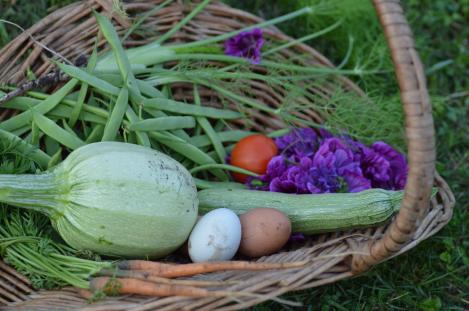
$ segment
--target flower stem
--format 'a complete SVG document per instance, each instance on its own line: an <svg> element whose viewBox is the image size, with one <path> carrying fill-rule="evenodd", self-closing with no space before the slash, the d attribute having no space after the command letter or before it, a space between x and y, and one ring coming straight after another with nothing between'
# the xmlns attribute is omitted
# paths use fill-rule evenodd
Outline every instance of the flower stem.
<svg viewBox="0 0 469 311"><path fill-rule="evenodd" d="M271 20L262 22L239 30L230 32L228 33L203 40L188 43L176 46L176 48L184 47L184 48L201 46L217 42L223 41L229 38L233 37L242 32L251 30L255 28L263 28L293 19L299 16L310 13L313 11L309 6L305 8L301 9L291 13L275 18Z"/></svg>
<svg viewBox="0 0 469 311"><path fill-rule="evenodd" d="M298 72L314 74L336 74L353 75L374 74L378 72L374 70L364 71L366 70L353 70L340 69L329 67L308 67L291 64L286 64L264 60L258 65L268 68L284 70L291 72ZM183 61L187 60L200 61L215 61L226 62L230 64L239 64L250 65L249 60L240 57L236 57L218 54L207 54L191 53L189 54L174 54L162 55L159 57L154 59L155 64L159 64L174 61ZM144 73L153 70L151 69L147 69L139 71L137 73Z"/></svg>
<svg viewBox="0 0 469 311"><path fill-rule="evenodd" d="M205 0L202 2L196 7L192 10L192 12L183 19L176 25L172 27L169 31L160 37L156 42L160 44L167 40L169 38L177 32L185 25L195 16L199 13L209 4L210 0Z"/></svg>
<svg viewBox="0 0 469 311"><path fill-rule="evenodd" d="M269 50L264 53L263 54L264 57L290 47L304 42L313 39L329 32L335 29L341 25L344 19L340 19L340 20L330 26L319 31L314 33L310 34L298 39L292 40L284 44L277 47L275 47Z"/></svg>

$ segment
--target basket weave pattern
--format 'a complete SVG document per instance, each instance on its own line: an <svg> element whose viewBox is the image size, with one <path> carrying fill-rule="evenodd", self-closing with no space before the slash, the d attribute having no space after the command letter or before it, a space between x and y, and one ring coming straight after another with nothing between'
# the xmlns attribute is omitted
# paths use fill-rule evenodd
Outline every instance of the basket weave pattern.
<svg viewBox="0 0 469 311"><path fill-rule="evenodd" d="M358 275L378 263L403 253L438 231L451 219L454 197L444 180L435 173L435 147L432 114L423 69L414 46L414 41L399 2L395 0L373 0L387 38L394 62L406 118L405 125L408 149L409 175L401 210L390 224L375 228L319 235L296 247L284 252L261 258L258 261L275 262L309 261L305 267L284 270L253 272L222 272L193 277L199 279L226 281L226 285L216 288L231 291L245 291L262 295L258 297L216 298L193 298L173 297L160 299L134 296L112 298L90 305L72 289L66 288L59 291L47 291L35 292L27 279L0 261L0 310L211 310L215 309L232 310L245 308L291 291L315 287ZM70 5L49 15L10 43L0 51L0 83L19 83L25 80L24 74L29 67L37 76L42 76L53 70L53 65L47 60L51 56L32 40L30 36L71 60L91 53L98 28L91 10L95 10L110 17L121 36L130 27L132 19L145 13L163 0L147 1L139 0L124 4L129 17L124 17L113 11L112 0L88 0ZM254 16L219 3L212 3L174 36L173 42L188 42L238 29L262 21ZM148 18L142 25L143 35L133 35L124 43L128 47L137 46L151 42L174 25L191 11L191 7L178 0ZM337 87L364 96L363 92L351 81L342 77L334 77L324 82L321 87L311 87L310 92L327 98ZM312 48L298 43L283 52L285 57L299 53L310 55L305 65L314 66L333 66L326 58ZM273 107L279 106L283 99L282 92L260 82L251 85L258 99ZM284 125L273 117L253 112L258 127L253 129L262 131L280 128ZM268 39L283 41L292 40L273 27L266 29ZM176 85L173 90L176 97L190 100L192 95L183 85ZM304 113L314 121L321 122L321 116L312 110ZM16 113L2 109L0 120L4 120ZM438 194L430 200L431 186L439 187ZM207 90L201 94L212 102L214 95ZM102 39L98 46L103 51L108 48Z"/></svg>

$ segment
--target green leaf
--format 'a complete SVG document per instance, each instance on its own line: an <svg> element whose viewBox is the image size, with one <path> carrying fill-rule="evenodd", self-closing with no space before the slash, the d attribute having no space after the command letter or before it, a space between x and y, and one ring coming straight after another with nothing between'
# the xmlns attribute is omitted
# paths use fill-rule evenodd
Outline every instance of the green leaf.
<svg viewBox="0 0 469 311"><path fill-rule="evenodd" d="M441 252L440 256L439 256L442 261L446 263L450 263L452 261L452 257L450 253L446 251L442 253Z"/></svg>
<svg viewBox="0 0 469 311"><path fill-rule="evenodd" d="M441 309L442 305L441 299L438 297L434 297L436 298L428 298L418 304L418 308L423 311L436 311Z"/></svg>

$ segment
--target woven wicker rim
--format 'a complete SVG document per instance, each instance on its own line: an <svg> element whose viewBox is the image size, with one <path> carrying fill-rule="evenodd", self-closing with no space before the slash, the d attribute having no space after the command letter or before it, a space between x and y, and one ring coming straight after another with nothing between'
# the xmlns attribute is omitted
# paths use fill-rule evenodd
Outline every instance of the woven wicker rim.
<svg viewBox="0 0 469 311"><path fill-rule="evenodd" d="M184 309L211 310L215 309L232 310L245 308L290 291L315 287L359 274L376 264L405 252L441 229L451 219L454 197L446 183L435 172L435 144L432 114L423 68L414 46L414 40L398 0L373 0L374 4L390 48L401 93L401 98L405 114L405 126L408 149L409 173L401 210L390 225L362 230L320 235L295 249L258 259L262 261L286 262L306 259L310 262L304 268L255 273L239 272L214 273L203 277L207 279L243 282L233 285L227 282L223 289L234 291L248 291L263 294L260 298L238 298L236 302L229 298L208 298L200 299L176 297L157 299L138 297L110 298L95 305L86 307L85 302L71 289L34 293L28 280L0 261L0 305L6 305L5 310L50 310L54 307L58 310L82 309L91 310L176 310ZM92 8L113 18L114 24L121 33L131 26L129 20L113 12L112 0L89 0L70 5L49 15L10 43L0 51L0 82L17 83L23 81L26 68L31 67L37 76L41 76L53 69L42 48L31 41L29 35L33 35L38 40L71 59L82 53L89 54L98 28L91 14ZM260 21L257 17L219 3L213 3L175 36L175 41L190 41L235 29ZM176 1L147 20L145 27L153 27L164 32L191 10L180 1ZM284 52L287 56L298 52L311 54L311 60L307 65L324 66L333 66L326 58L313 49L303 44L299 44ZM149 10L162 0L147 1L140 0L125 4L127 12L132 16ZM260 98L273 106L280 95L263 85L255 85L267 95L259 94ZM348 79L339 77L335 82L352 92L364 93ZM273 128L281 126L276 120L260 115L256 115L262 127ZM267 35L278 40L292 40L271 26L267 31ZM141 45L153 40L152 36L126 42L128 46ZM313 91L326 96L335 87L332 83L326 82L323 89ZM190 97L181 86L175 95L186 98ZM431 188L435 185L439 190L438 195L430 200ZM312 111L307 115L316 121L321 121L320 116ZM0 120L10 117L12 111L4 111L0 116ZM18 62L23 55L32 49L25 60ZM100 47L105 49L105 42L101 41Z"/></svg>

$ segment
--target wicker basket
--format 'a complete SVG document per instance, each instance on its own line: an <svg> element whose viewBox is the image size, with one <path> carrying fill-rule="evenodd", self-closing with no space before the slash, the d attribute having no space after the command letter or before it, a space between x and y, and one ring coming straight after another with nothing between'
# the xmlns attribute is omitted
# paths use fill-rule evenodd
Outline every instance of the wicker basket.
<svg viewBox="0 0 469 311"><path fill-rule="evenodd" d="M398 0L373 0L391 50L405 114L405 126L408 148L409 174L401 210L391 223L381 227L315 236L295 249L258 259L262 261L283 262L307 260L308 264L302 268L263 272L228 272L206 274L203 278L225 281L243 281L237 284L227 282L223 289L233 291L246 291L262 294L262 297L214 298L195 298L173 297L160 299L132 296L112 298L90 305L72 289L66 288L59 291L33 291L28 280L0 261L0 310L212 310L216 309L231 310L246 308L291 291L315 287L358 275L378 263L403 253L438 231L451 219L454 197L444 180L435 173L435 144L432 114L422 65L414 46L414 40ZM42 76L52 69L45 51L31 40L31 36L73 61L80 54L90 55L98 30L92 10L100 11L111 17L117 30L122 34L131 24L130 19L149 10L162 1L130 1L124 5L129 17L125 18L113 11L112 0L90 0L72 4L49 15L10 43L0 51L0 82L19 83L25 79L24 74L27 68L31 68L37 76ZM219 3L213 3L174 36L173 40L180 42L191 41L237 29L261 21L257 17ZM191 11L191 7L185 6L182 0L177 0L146 20L143 27L150 30L145 38L135 36L125 42L127 46L141 45L155 40L156 33L165 31ZM362 91L348 79L340 77L326 81L320 89L312 88L311 92L327 97L337 86L364 96ZM333 66L326 58L313 49L303 44L297 44L284 52L286 56L296 53L308 53L310 57L306 65L319 66ZM283 97L266 85L257 83L258 99L272 106L278 106ZM256 114L261 131L278 128L281 124L270 116ZM275 40L292 40L273 27L266 29L266 35ZM190 98L191 94L182 86L175 86L175 94L182 98ZM430 200L431 186L437 186L439 191L436 197ZM312 110L307 115L316 121L321 121L320 116ZM8 118L15 112L1 111L0 120ZM102 40L99 46L102 51L108 47Z"/></svg>

